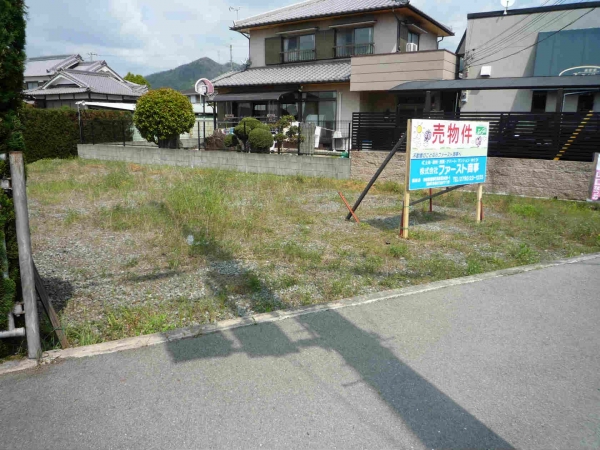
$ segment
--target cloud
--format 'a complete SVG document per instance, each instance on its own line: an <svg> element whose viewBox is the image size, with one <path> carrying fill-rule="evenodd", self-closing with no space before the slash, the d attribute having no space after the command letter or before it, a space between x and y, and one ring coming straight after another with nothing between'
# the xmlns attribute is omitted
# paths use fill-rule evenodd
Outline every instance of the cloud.
<svg viewBox="0 0 600 450"><path fill-rule="evenodd" d="M93 2L73 0L28 0L27 53L31 56L78 53L85 57L90 52L99 55L96 59L104 59L119 73L134 72L146 75L158 71L170 69L206 56L223 63L228 62L231 44L234 62L243 62L248 56L248 40L240 34L229 30L237 15L230 7L240 7L239 18L244 18L294 3L298 0L256 0L250 5L240 0L97 0ZM444 39L441 46L454 52L466 27L467 13L500 9L500 1L490 0L476 4L459 0L411 0L413 5L452 28L457 36ZM543 0L518 1L520 7L539 5Z"/></svg>

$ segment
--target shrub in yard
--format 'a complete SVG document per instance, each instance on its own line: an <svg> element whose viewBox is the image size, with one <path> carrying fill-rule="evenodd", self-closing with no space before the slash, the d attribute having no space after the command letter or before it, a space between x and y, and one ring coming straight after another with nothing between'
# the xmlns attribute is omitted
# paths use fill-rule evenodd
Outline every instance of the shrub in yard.
<svg viewBox="0 0 600 450"><path fill-rule="evenodd" d="M206 139L206 150L220 150L224 149L225 145L226 135L219 130L215 130L212 136L208 136Z"/></svg>
<svg viewBox="0 0 600 450"><path fill-rule="evenodd" d="M239 143L238 137L232 134L230 134L225 136L224 141L224 146L228 148L235 147L240 144Z"/></svg>
<svg viewBox="0 0 600 450"><path fill-rule="evenodd" d="M195 123L195 118L192 105L187 97L172 89L164 88L150 91L139 98L133 120L142 137L148 141L157 144L161 148L177 148L180 134L190 132Z"/></svg>
<svg viewBox="0 0 600 450"><path fill-rule="evenodd" d="M248 140L248 144L249 144L252 152L259 153L268 153L274 142L273 137L270 131L263 128L256 128L250 132Z"/></svg>
<svg viewBox="0 0 600 450"><path fill-rule="evenodd" d="M250 134L254 129L261 128L265 130L270 130L269 126L262 123L258 120L254 118L249 117L243 119L234 129L234 133L237 138L241 141L244 146L248 140Z"/></svg>

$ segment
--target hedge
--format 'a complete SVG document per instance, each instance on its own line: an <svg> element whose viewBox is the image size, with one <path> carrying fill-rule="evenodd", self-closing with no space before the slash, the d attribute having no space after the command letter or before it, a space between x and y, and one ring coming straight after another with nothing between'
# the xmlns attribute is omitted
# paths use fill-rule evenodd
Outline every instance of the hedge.
<svg viewBox="0 0 600 450"><path fill-rule="evenodd" d="M77 145L80 141L79 118L77 109L50 109L22 108L20 115L24 127L25 155L28 163L47 158L69 158L77 156ZM88 143L117 142L122 142L124 136L126 141L131 141L133 135L132 116L129 112L94 110L82 111L83 133L84 141Z"/></svg>

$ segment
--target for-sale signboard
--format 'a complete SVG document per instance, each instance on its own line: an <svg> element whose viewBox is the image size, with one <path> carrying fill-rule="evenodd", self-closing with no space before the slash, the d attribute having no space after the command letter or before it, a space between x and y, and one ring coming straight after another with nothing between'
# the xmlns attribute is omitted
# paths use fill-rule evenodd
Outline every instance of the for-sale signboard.
<svg viewBox="0 0 600 450"><path fill-rule="evenodd" d="M414 119L409 122L410 130L410 139L407 147L409 154L409 190L447 187L481 183L486 181L488 147L489 137L489 123L484 122L431 120Z"/></svg>

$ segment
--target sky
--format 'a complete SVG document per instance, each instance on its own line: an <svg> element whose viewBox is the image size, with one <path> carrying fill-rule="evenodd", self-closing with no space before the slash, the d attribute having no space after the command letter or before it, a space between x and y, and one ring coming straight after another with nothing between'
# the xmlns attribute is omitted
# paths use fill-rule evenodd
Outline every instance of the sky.
<svg viewBox="0 0 600 450"><path fill-rule="evenodd" d="M228 29L239 13L240 19L299 2L295 0L255 0L251 2L238 0L96 0L92 2L79 0L25 0L28 7L27 52L28 57L64 54L79 54L86 59L103 59L122 76L129 72L145 75L174 68L203 57L208 57L221 63L229 62L231 44L234 62L242 63L248 58L248 40L243 36ZM466 27L467 13L501 10L500 0L412 0L411 4L452 29L457 36L443 40L441 47L454 51ZM513 8L540 6L545 0L517 0ZM237 12L229 8L240 8Z"/></svg>

